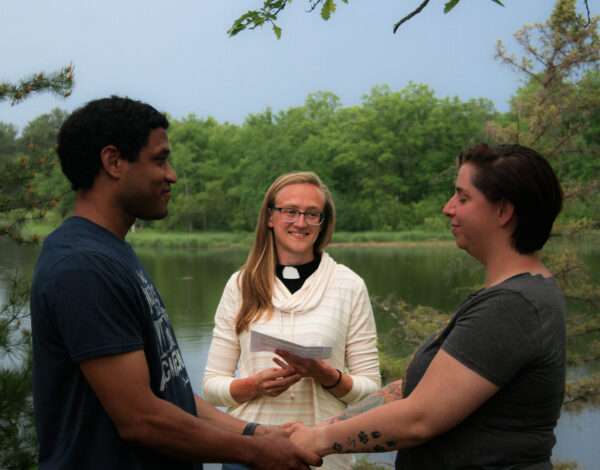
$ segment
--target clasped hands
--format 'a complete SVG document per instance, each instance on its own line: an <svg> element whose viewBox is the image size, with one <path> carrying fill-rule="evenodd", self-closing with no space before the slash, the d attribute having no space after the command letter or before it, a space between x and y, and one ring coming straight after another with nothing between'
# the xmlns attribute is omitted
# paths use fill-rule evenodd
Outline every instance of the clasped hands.
<svg viewBox="0 0 600 470"><path fill-rule="evenodd" d="M323 447L321 442L323 438L322 431L327 422L320 423L314 427L307 426L300 422L292 422L279 425L261 425L256 428L256 435L260 436L279 437L287 438L296 446L317 458L321 458L327 453L322 451ZM312 465L316 465L313 460Z"/></svg>
<svg viewBox="0 0 600 470"><path fill-rule="evenodd" d="M308 470L309 466L322 466L322 457L305 445L298 439L295 443L291 438L291 434L302 425L298 423L290 423L285 425L277 426L261 425L256 428L256 436L267 437L272 449L277 449L277 459L266 459L252 467L258 470L281 470L285 468L287 470ZM289 455L285 456L290 450L293 450L293 458L289 459Z"/></svg>
<svg viewBox="0 0 600 470"><path fill-rule="evenodd" d="M324 451L324 431L327 423L322 423L312 427L306 426L305 424L298 422L288 423L279 426L283 431L287 432L290 440L294 445L311 453L317 455L321 458L330 453Z"/></svg>

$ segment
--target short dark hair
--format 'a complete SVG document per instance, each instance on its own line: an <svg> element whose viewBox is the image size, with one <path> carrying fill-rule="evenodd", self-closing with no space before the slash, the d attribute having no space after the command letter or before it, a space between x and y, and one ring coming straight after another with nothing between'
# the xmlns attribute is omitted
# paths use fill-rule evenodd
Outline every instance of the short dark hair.
<svg viewBox="0 0 600 470"><path fill-rule="evenodd" d="M90 189L101 167L100 153L103 148L109 145L114 145L123 157L130 161L136 161L140 151L147 142L150 133L153 129L160 128L168 129L169 123L167 117L148 104L125 97L113 96L92 101L74 111L66 120L59 130L57 150L63 172L70 182L73 190Z"/></svg>
<svg viewBox="0 0 600 470"><path fill-rule="evenodd" d="M458 166L468 162L476 168L472 182L475 187L482 192L490 202L508 201L513 205L516 217L516 226L512 236L513 245L519 253L528 254L540 250L548 240L554 222L562 208L563 193L557 177L547 160L531 148L516 144L491 146L484 144L478 144L462 152L458 157Z"/></svg>

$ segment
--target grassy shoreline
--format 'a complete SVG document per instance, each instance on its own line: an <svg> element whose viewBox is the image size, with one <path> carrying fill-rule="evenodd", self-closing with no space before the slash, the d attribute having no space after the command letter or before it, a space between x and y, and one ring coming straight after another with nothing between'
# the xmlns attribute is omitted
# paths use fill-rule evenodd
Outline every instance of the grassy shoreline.
<svg viewBox="0 0 600 470"><path fill-rule="evenodd" d="M171 231L167 232L149 228L137 229L128 232L127 241L135 247L142 248L153 247L176 248L250 248L254 238L254 232L181 232ZM450 242L454 239L449 231L431 231L415 229L410 231L396 232L335 232L331 246L409 246L416 243L421 244L432 243L436 244ZM25 239L39 238L43 240L58 224L31 222L23 228L22 233Z"/></svg>
<svg viewBox="0 0 600 470"><path fill-rule="evenodd" d="M152 248L157 247L173 249L204 248L240 248L249 249L254 239L254 232L197 232L163 231L151 228L138 228L128 232L127 241L137 248ZM454 239L449 230L429 230L417 228L409 231L391 232L377 231L355 232L335 232L330 246L335 247L403 247L435 245L444 245L453 243ZM23 227L22 234L25 239L43 239L61 222L30 222ZM594 243L600 243L600 230L588 230L581 234L582 240ZM562 238L560 231L551 238L558 241Z"/></svg>

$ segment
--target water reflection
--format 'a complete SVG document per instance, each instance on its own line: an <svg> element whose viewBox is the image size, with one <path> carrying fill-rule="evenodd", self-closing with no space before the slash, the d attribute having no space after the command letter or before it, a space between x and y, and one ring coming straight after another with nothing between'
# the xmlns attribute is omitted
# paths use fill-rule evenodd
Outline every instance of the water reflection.
<svg viewBox="0 0 600 470"><path fill-rule="evenodd" d="M578 411L567 411L563 410L556 429L557 441L556 445L553 450L553 455L562 461L576 461L581 469L591 470L600 468L600 448L598 441L600 434L600 406L590 406Z"/></svg>

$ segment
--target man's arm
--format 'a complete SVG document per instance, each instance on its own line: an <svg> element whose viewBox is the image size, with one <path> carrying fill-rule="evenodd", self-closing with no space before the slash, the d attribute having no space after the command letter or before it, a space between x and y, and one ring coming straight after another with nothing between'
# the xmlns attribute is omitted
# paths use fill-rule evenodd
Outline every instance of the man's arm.
<svg viewBox="0 0 600 470"><path fill-rule="evenodd" d="M200 396L195 395L195 399L197 414L198 418L205 420L211 425L232 432L241 434L247 422L236 418L227 413L226 413L211 405L204 400Z"/></svg>
<svg viewBox="0 0 600 470"><path fill-rule="evenodd" d="M236 418L220 410L204 400L200 396L195 395L198 417L206 420L213 425L225 430L237 433L242 433L247 422ZM270 434L271 436L276 435L288 437L292 432L281 426L275 425L266 425L261 423L257 423L258 425L253 434L258 436L263 435Z"/></svg>
<svg viewBox="0 0 600 470"><path fill-rule="evenodd" d="M241 436L242 422L215 410L208 410L208 404L197 399L199 419L167 401L160 399L152 392L145 354L142 350L133 352L84 361L80 365L82 372L115 425L122 439L184 459L202 462L218 462L229 461L246 463L265 470L306 468L305 462L315 466L321 460L314 454L296 447L287 439L275 436L270 438Z"/></svg>

